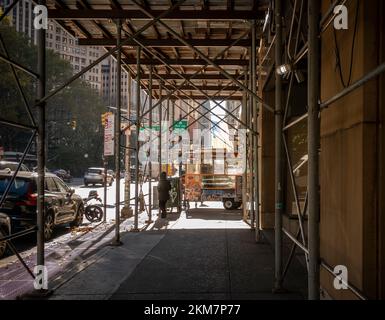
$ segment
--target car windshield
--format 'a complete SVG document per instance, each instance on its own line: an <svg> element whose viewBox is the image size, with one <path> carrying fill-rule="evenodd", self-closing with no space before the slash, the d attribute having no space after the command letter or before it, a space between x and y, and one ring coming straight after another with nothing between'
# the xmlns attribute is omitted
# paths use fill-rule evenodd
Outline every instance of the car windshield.
<svg viewBox="0 0 385 320"><path fill-rule="evenodd" d="M88 169L88 173L97 174L102 174L102 170L98 169Z"/></svg>
<svg viewBox="0 0 385 320"><path fill-rule="evenodd" d="M26 194L28 190L28 186L30 185L31 181L27 179L17 178L16 178L10 190L9 194L18 195L22 195ZM8 185L11 180L11 177L0 177L0 195L2 195L5 191Z"/></svg>

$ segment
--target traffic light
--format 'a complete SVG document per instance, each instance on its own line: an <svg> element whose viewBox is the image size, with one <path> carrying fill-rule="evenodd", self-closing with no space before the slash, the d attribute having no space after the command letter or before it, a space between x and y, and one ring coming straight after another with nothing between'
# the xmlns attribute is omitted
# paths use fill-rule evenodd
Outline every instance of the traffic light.
<svg viewBox="0 0 385 320"><path fill-rule="evenodd" d="M109 112L105 112L107 113L103 113L101 116L101 122L103 127L107 126L106 125L107 119L107 117L113 113Z"/></svg>
<svg viewBox="0 0 385 320"><path fill-rule="evenodd" d="M106 119L107 113L103 113L101 116L101 122L103 127L105 127L106 121Z"/></svg>
<svg viewBox="0 0 385 320"><path fill-rule="evenodd" d="M75 130L77 125L77 123L75 119L71 121L71 126L73 130Z"/></svg>

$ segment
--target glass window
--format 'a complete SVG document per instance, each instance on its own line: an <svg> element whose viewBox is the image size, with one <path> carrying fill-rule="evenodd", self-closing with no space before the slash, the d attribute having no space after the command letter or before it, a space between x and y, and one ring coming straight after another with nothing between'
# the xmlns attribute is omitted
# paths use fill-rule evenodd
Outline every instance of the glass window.
<svg viewBox="0 0 385 320"><path fill-rule="evenodd" d="M19 178L16 178L13 183L9 191L10 196L11 195L23 195L28 192L27 191L29 186L32 182L31 180ZM11 180L11 178L9 177L1 177L0 180L0 197L4 193L7 187Z"/></svg>
<svg viewBox="0 0 385 320"><path fill-rule="evenodd" d="M53 178L48 177L50 178L46 178L46 183L45 181L46 187L45 185L46 190L50 191L51 192L59 192L59 190L53 179Z"/></svg>
<svg viewBox="0 0 385 320"><path fill-rule="evenodd" d="M67 193L69 190L68 186L63 183L60 179L56 178L54 178L54 180L60 192L65 193Z"/></svg>

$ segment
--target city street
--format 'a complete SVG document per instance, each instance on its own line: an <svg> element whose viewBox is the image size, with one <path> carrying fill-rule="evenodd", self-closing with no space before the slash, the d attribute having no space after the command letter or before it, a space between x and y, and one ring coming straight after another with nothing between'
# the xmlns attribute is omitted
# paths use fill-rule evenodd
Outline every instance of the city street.
<svg viewBox="0 0 385 320"><path fill-rule="evenodd" d="M30 299L33 293L38 299L155 300L242 299L385 300L385 0L337 0L238 0L129 0L0 0L0 300ZM152 178L152 188L141 180Z"/></svg>
<svg viewBox="0 0 385 320"><path fill-rule="evenodd" d="M107 200L107 223L89 223L84 217L82 226L73 230L68 226L59 227L55 232L54 238L46 243L46 258L50 281L60 274L61 280L64 272L67 276L75 271L71 269L80 261L84 261L83 268L92 260L93 256L102 248L109 244L114 239L115 213L115 181L112 186L108 187ZM19 261L16 256L8 253L9 255L0 260L0 299L14 299L21 295L33 289L32 278ZM13 243L31 270L36 264L36 240L34 235L15 239ZM99 186L84 187L82 179L75 179L69 185L76 190L75 192L84 198L87 197L90 190L96 190L103 199L103 187ZM122 233L130 231L133 225L133 217L122 222L120 229ZM143 228L148 217L146 212L139 214L139 228ZM121 180L121 199L124 199L124 180ZM135 197L135 185L131 184L131 198ZM143 184L143 191L145 195L148 193L148 184ZM157 210L153 210L154 217L157 215ZM134 200L131 201L132 205L134 205ZM156 185L155 181L152 185Z"/></svg>

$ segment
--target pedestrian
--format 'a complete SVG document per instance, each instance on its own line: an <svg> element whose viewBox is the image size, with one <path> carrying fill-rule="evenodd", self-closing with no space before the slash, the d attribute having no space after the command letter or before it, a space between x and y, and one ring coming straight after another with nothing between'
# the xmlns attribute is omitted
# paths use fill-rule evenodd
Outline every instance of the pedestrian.
<svg viewBox="0 0 385 320"><path fill-rule="evenodd" d="M167 202L170 198L170 194L169 193L171 189L171 185L170 181L167 180L167 176L166 172L161 172L160 177L160 179L157 187L158 191L159 205L159 209L161 214L161 218L166 218L167 210L166 206Z"/></svg>

